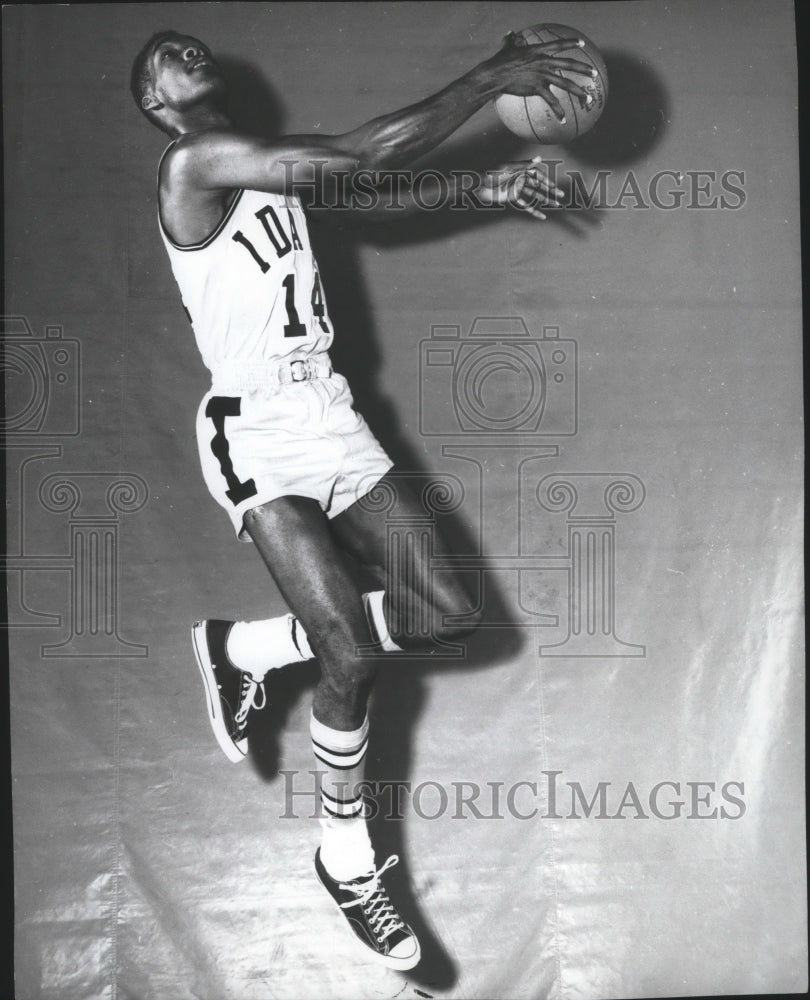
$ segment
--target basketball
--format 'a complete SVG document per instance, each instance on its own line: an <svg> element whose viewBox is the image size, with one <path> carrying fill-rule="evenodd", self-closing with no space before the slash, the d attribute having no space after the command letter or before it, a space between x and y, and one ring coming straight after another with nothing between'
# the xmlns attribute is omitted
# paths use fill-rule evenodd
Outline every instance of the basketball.
<svg viewBox="0 0 810 1000"><path fill-rule="evenodd" d="M568 142L587 132L596 124L604 109L608 95L608 83L606 67L600 52L593 42L574 28L559 24L546 23L527 28L514 34L530 45L568 38L584 40L584 48L572 47L571 51L561 52L560 56L573 58L590 64L597 72L596 79L575 72L559 73L584 87L594 100L587 108L581 105L579 98L565 90L552 86L553 90L564 110L565 122L560 121L542 96L523 96L503 94L495 99L495 108L503 124L521 138L548 144Z"/></svg>

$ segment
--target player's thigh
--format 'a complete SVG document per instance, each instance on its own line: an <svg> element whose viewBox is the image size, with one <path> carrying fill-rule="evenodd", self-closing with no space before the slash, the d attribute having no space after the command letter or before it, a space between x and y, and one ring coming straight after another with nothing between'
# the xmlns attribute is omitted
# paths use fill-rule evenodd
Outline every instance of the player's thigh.
<svg viewBox="0 0 810 1000"><path fill-rule="evenodd" d="M407 558L392 560L389 545L390 512L388 504L375 502L390 492L394 498L396 522L400 524L426 522L426 510L415 490L404 476L387 472L372 491L331 520L330 524L341 545L374 574L395 600L398 595L409 602L415 597L426 600L449 613L460 613L469 607L469 597L460 579L451 573L438 573L430 566L430 555L449 554L449 547L434 524L430 525L431 541L428 547L417 544L408 546Z"/></svg>
<svg viewBox="0 0 810 1000"><path fill-rule="evenodd" d="M244 518L244 525L289 607L303 625L313 650L326 668L353 660L357 646L367 644L371 641L362 601L339 547L329 529L327 520L317 501L305 497L284 496L248 511Z"/></svg>

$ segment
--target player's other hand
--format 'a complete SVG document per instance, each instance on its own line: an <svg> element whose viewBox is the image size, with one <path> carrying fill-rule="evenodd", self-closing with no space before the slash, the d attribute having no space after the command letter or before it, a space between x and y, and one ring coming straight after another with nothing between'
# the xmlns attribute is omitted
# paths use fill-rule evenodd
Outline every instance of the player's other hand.
<svg viewBox="0 0 810 1000"><path fill-rule="evenodd" d="M520 161L508 163L482 175L482 183L476 194L483 203L489 205L507 205L527 213L536 219L545 220L547 217L542 208L560 208L564 192L555 186L539 155L530 161Z"/></svg>
<svg viewBox="0 0 810 1000"><path fill-rule="evenodd" d="M586 83L594 78L592 66L587 62L568 56L561 56L562 52L570 51L574 54L583 45L577 38L566 38L538 44L528 44L523 37L511 32L506 36L502 48L485 63L495 73L500 92L523 96L539 95L547 102L556 116L562 121L564 117L563 109L557 98L550 89L551 85L575 95L584 107L592 100L591 95L579 84L567 77L564 73L574 73L582 76Z"/></svg>

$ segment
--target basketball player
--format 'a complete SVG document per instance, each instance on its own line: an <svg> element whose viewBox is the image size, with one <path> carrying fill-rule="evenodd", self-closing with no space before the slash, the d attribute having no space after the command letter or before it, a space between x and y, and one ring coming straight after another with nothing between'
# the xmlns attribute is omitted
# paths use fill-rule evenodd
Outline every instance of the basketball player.
<svg viewBox="0 0 810 1000"><path fill-rule="evenodd" d="M227 510L239 540L254 542L291 611L286 616L257 622L198 621L191 632L214 732L227 757L236 762L247 754L247 713L263 705L267 670L317 657L321 673L312 704L311 731L314 753L322 770L322 843L315 856L316 873L369 953L394 969L410 969L420 960L419 942L391 904L380 877L398 858L377 866L358 793L369 730L367 703L376 665L362 650L392 651L408 647L406 608L434 616L433 637L439 641L465 634L477 617L459 580L432 577L418 552L408 570L414 576L394 581L393 590L359 594L344 560L344 550L385 579L386 525L383 517L357 501L375 488L395 488L400 511L422 513L422 506L391 478L392 463L354 408L346 380L332 370L328 353L333 331L297 188L311 190L314 162L321 164L320 182L327 186L337 173L400 168L435 147L497 93L542 94L562 118L551 83L589 101L586 90L558 74L564 70L590 75L590 66L559 54L577 44L570 40L520 47L511 35L499 52L430 98L341 135L289 136L270 141L238 132L228 117L225 80L206 45L177 32L160 32L148 41L132 64L132 96L148 119L173 139L159 165L159 228L212 385L198 409L197 436L204 477L211 494ZM535 163L497 173L482 183L481 196L499 204L513 190L518 205L543 218L539 205L556 203L559 193Z"/></svg>

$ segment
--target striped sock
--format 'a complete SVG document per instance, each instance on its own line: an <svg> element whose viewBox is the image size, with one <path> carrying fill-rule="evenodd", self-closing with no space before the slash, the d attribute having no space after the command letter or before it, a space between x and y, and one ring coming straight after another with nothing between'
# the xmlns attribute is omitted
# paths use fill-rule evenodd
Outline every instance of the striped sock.
<svg viewBox="0 0 810 1000"><path fill-rule="evenodd" d="M321 798L324 815L320 820L322 831L321 860L332 878L343 880L356 878L374 869L374 857L363 813L363 800L359 785L362 781L364 760L367 748L369 724L367 715L360 729L348 732L336 730L319 722L313 714L310 723L313 750L320 770L325 770L321 787Z"/></svg>

